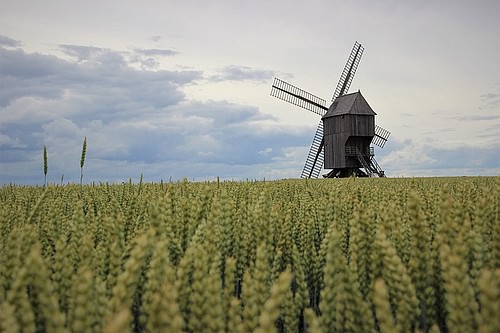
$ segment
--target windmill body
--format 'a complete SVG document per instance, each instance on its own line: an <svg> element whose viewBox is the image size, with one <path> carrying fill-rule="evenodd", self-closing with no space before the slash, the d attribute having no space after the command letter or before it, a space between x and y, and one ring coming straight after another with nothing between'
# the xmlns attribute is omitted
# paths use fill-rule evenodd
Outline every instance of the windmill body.
<svg viewBox="0 0 500 333"><path fill-rule="evenodd" d="M360 171L365 168L364 164L374 159L373 149L371 143L375 135L375 114L360 92L353 93L344 95L339 97L333 102L328 111L322 118L323 124L324 150L324 169L333 169L330 176L340 176L363 175ZM372 167L367 174L379 172Z"/></svg>
<svg viewBox="0 0 500 333"><path fill-rule="evenodd" d="M364 49L357 41L350 55L333 96L331 104L328 108L326 101L279 79L275 78L271 91L271 95L318 114L322 117L320 121L301 175L302 178L317 178L322 168L332 170L323 177L347 177L354 176L385 177L384 173L374 158L374 150L371 144L383 147L391 133L375 124L375 113L362 95L360 91L351 94L347 94L350 85Z"/></svg>

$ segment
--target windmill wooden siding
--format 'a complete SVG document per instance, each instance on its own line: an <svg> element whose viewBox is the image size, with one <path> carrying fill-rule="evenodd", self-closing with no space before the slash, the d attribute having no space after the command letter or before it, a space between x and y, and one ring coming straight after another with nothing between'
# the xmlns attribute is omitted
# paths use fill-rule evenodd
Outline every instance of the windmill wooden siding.
<svg viewBox="0 0 500 333"><path fill-rule="evenodd" d="M359 168L363 166L355 155L350 154L346 154L346 146L352 152L354 148L364 155L370 155L370 144L375 133L375 113L368 104L359 91L354 93L344 95L337 98L333 103L323 118L323 124L325 152L324 165L325 169Z"/></svg>

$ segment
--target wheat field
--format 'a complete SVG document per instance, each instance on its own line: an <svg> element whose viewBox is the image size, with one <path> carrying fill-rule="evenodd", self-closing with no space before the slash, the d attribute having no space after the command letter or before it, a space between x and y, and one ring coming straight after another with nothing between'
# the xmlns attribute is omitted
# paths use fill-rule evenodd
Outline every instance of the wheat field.
<svg viewBox="0 0 500 333"><path fill-rule="evenodd" d="M500 226L499 219L500 177L459 177L453 178L287 180L278 181L138 183L33 187L5 185L0 189L0 332L500 332Z"/></svg>

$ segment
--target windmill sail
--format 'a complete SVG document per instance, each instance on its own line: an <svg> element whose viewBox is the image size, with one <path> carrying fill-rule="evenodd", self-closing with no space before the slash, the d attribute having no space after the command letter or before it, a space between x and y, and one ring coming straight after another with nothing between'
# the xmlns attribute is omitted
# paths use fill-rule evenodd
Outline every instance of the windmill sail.
<svg viewBox="0 0 500 333"><path fill-rule="evenodd" d="M275 97L300 107L313 112L322 116L328 111L327 101L308 92L275 77L271 90L271 96Z"/></svg>
<svg viewBox="0 0 500 333"><path fill-rule="evenodd" d="M356 41L350 54L335 90L332 98L332 102L338 97L348 92L349 88L362 56L364 49L364 47Z"/></svg>
<svg viewBox="0 0 500 333"><path fill-rule="evenodd" d="M382 148L384 147L387 140L391 133L387 130L377 125L375 127L375 135L372 140L372 143Z"/></svg>
<svg viewBox="0 0 500 333"><path fill-rule="evenodd" d="M324 160L324 155L323 151L324 147L323 142L323 123L324 122L320 121L313 139L313 142L310 148L301 176L301 178L318 178L322 168Z"/></svg>

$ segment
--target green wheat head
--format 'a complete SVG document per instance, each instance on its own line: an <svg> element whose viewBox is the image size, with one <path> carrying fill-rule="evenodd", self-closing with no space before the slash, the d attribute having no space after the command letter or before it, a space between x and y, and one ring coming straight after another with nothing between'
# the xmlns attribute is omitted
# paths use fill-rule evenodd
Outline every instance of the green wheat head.
<svg viewBox="0 0 500 333"><path fill-rule="evenodd" d="M43 150L43 154L44 172L44 186L46 186L46 180L48 169L48 164L47 149L45 145L44 144Z"/></svg>
<svg viewBox="0 0 500 333"><path fill-rule="evenodd" d="M83 168L85 161L86 152L87 146L87 138L85 137L83 142L82 149L81 157L80 162L80 167Z"/></svg>
<svg viewBox="0 0 500 333"><path fill-rule="evenodd" d="M82 149L81 157L80 162L81 173L80 178L80 185L82 185L83 177L83 169L85 161L86 152L87 146L87 138L85 137L83 142Z"/></svg>

